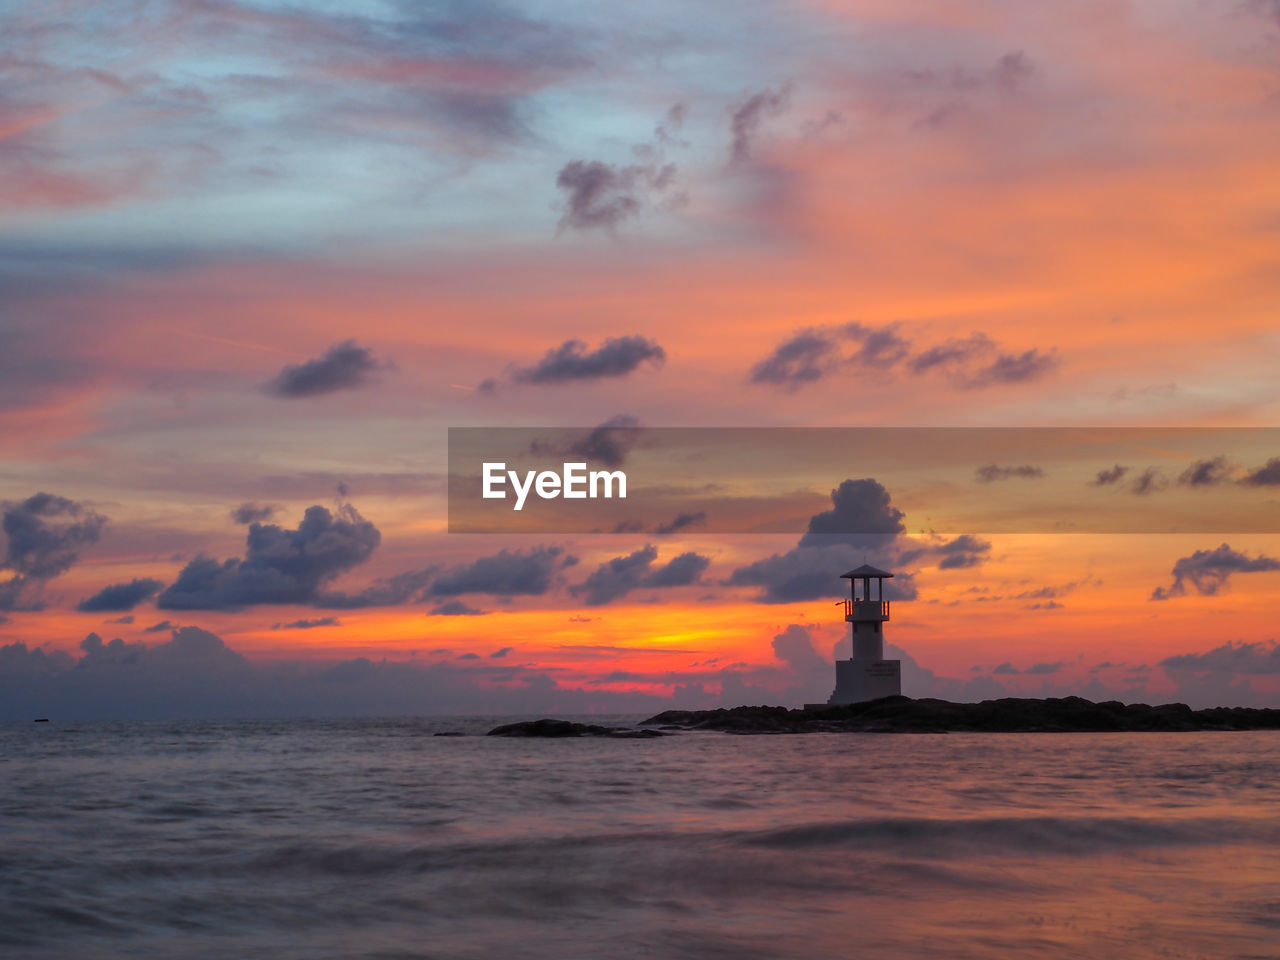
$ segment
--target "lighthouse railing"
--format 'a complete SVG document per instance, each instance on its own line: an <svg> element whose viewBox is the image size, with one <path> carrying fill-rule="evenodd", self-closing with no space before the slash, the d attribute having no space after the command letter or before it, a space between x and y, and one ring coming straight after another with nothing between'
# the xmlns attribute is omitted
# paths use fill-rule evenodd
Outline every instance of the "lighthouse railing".
<svg viewBox="0 0 1280 960"><path fill-rule="evenodd" d="M851 600L847 599L843 601L845 619L850 620L856 618L862 620L889 620L889 602L872 600Z"/></svg>

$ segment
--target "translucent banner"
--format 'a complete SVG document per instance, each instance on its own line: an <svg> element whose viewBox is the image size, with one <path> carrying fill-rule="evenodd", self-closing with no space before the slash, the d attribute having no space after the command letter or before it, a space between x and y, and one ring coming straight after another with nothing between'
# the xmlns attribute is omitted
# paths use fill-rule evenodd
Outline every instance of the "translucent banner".
<svg viewBox="0 0 1280 960"><path fill-rule="evenodd" d="M901 531L942 533L1280 533L1280 428L656 428L609 424L592 428L450 428L448 530L459 533L758 533L879 534Z"/></svg>

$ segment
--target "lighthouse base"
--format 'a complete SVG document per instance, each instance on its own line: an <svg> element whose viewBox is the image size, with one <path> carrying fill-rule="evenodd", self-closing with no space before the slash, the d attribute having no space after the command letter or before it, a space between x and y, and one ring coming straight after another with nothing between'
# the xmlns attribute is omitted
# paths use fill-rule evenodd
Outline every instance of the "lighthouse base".
<svg viewBox="0 0 1280 960"><path fill-rule="evenodd" d="M837 705L861 702L891 696L901 695L901 660L857 660L836 660L836 687L826 705Z"/></svg>

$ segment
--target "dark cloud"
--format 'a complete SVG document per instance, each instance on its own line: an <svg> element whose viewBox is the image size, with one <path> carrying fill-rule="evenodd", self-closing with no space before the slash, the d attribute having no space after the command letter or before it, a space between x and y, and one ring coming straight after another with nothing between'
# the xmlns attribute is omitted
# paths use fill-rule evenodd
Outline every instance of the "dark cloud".
<svg viewBox="0 0 1280 960"><path fill-rule="evenodd" d="M831 494L833 509L812 516L806 533L800 539L796 547L784 554L776 554L734 570L725 585L762 587L756 600L763 603L786 603L839 597L847 593L847 583L839 575L865 562L892 568L904 529L902 512L892 505L888 491L877 480L869 479L844 480ZM909 573L903 573L885 584L887 599L911 599L916 595L913 579Z"/></svg>
<svg viewBox="0 0 1280 960"><path fill-rule="evenodd" d="M899 334L897 325L892 323L878 328L853 322L844 325L841 330L844 336L860 344L859 348L846 359L846 363L857 366L886 369L896 364L908 355L910 348L910 342Z"/></svg>
<svg viewBox="0 0 1280 960"><path fill-rule="evenodd" d="M1004 466L990 464L976 469L976 481L986 483L1016 478L1028 479L1043 478L1045 474L1042 468L1032 465Z"/></svg>
<svg viewBox="0 0 1280 960"><path fill-rule="evenodd" d="M802 330L776 347L771 355L752 366L748 381L793 391L846 369L855 368L888 374L900 368L916 376L936 370L942 371L957 388L967 389L1036 380L1060 362L1055 349L1045 352L1035 347L1020 354L999 352L999 345L981 332L965 338L953 338L911 355L912 342L900 333L897 323L877 327L856 323ZM857 349L845 354L839 344L846 340L858 344Z"/></svg>
<svg viewBox="0 0 1280 960"><path fill-rule="evenodd" d="M1247 485L1256 486L1280 486L1280 458L1270 458L1265 465L1249 472L1240 482Z"/></svg>
<svg viewBox="0 0 1280 960"><path fill-rule="evenodd" d="M709 559L692 552L681 554L662 566L653 566L659 553L653 545L647 545L627 556L614 558L602 564L581 583L570 588L571 595L585 597L585 604L594 606L603 605L638 588L663 588L685 586L695 584L710 564Z"/></svg>
<svg viewBox="0 0 1280 960"><path fill-rule="evenodd" d="M866 562L892 569L895 565L892 540L885 542L883 538L867 538L870 542L862 546L834 537L812 540L783 554L775 554L734 570L725 583L730 586L748 586L762 588L755 599L759 603L778 604L817 600L832 600L848 595L848 582L839 578L841 574ZM911 573L896 572L896 578L885 582L886 600L914 599L917 593Z"/></svg>
<svg viewBox="0 0 1280 960"><path fill-rule="evenodd" d="M639 421L634 417L625 414L616 416L595 428L585 437L570 446L568 452L573 455L582 457L590 463L598 463L610 468L621 467L628 453L640 437Z"/></svg>
<svg viewBox="0 0 1280 960"><path fill-rule="evenodd" d="M991 543L975 536L966 534L957 536L949 540L935 538L931 541L913 541L914 545L905 547L897 555L896 562L900 564L912 564L924 559L937 559L939 569L962 568L975 566L983 561L990 552Z"/></svg>
<svg viewBox="0 0 1280 960"><path fill-rule="evenodd" d="M1229 642L1205 652L1171 656L1159 662L1159 666L1175 671L1206 672L1245 675L1271 675L1280 674L1280 646L1274 641L1269 642L1239 643Z"/></svg>
<svg viewBox="0 0 1280 960"><path fill-rule="evenodd" d="M565 554L562 548L540 546L527 551L507 550L452 568L434 580L427 592L427 596L440 597L477 593L499 596L532 595L544 595L551 589L555 575L563 569L576 563L576 558Z"/></svg>
<svg viewBox="0 0 1280 960"><path fill-rule="evenodd" d="M669 535L688 528L704 524L706 520L705 510L696 512L680 513L671 521L665 524L660 524L653 530L657 535Z"/></svg>
<svg viewBox="0 0 1280 960"><path fill-rule="evenodd" d="M632 147L634 162L627 164L612 164L597 160L573 160L563 166L557 174L556 187L564 193L564 209L558 230L575 229L581 230L602 229L612 233L625 221L639 214L648 202L669 197L676 204L683 198L675 193L678 171L676 164L666 161L666 149L671 146L684 146L678 135L687 111L681 103L668 110L665 120L656 127L653 141Z"/></svg>
<svg viewBox="0 0 1280 960"><path fill-rule="evenodd" d="M1192 555L1177 559L1172 569L1174 581L1168 588L1157 587L1152 594L1150 600L1165 600L1186 595L1186 583L1190 582L1199 595L1214 596L1227 587L1232 574L1274 571L1280 570L1280 561L1263 555L1251 558L1230 548L1227 542L1212 550L1197 550Z"/></svg>
<svg viewBox="0 0 1280 960"><path fill-rule="evenodd" d="M790 624L780 633L774 636L771 643L775 656L779 660L788 664L797 672L814 671L822 671L833 677L832 663L817 652L813 645L810 633L804 626L797 624Z"/></svg>
<svg viewBox="0 0 1280 960"><path fill-rule="evenodd" d="M1091 481L1092 485L1099 486L1104 486L1113 485L1119 482L1129 471L1129 467L1117 464L1111 468L1098 471L1095 480Z"/></svg>
<svg viewBox="0 0 1280 960"><path fill-rule="evenodd" d="M675 557L663 566L654 569L642 582L640 586L657 588L686 586L696 583L709 566L710 559L694 552L686 552Z"/></svg>
<svg viewBox="0 0 1280 960"><path fill-rule="evenodd" d="M803 330L778 346L771 355L755 365L749 375L750 382L777 386L792 391L849 367L889 370L909 353L909 342L899 334L896 323L875 327L855 322L835 327ZM858 348L845 356L838 344L846 340L858 343Z"/></svg>
<svg viewBox="0 0 1280 960"><path fill-rule="evenodd" d="M480 659L478 654L471 652L465 652L458 655L456 659L463 660L476 660Z"/></svg>
<svg viewBox="0 0 1280 960"><path fill-rule="evenodd" d="M1001 353L994 361L961 380L965 388L980 388L994 385L1029 382L1039 379L1059 365L1060 361L1055 350L1044 352L1034 347L1019 354Z"/></svg>
<svg viewBox="0 0 1280 960"><path fill-rule="evenodd" d="M810 519L807 531L800 540L799 546L824 545L834 541L829 538L840 537L859 546L872 542L877 538L891 538L905 531L902 511L892 506L889 492L882 484L871 478L847 479L830 492L833 508L814 515Z"/></svg>
<svg viewBox="0 0 1280 960"><path fill-rule="evenodd" d="M1000 675L1012 675L1019 674L1021 671L1011 665L1013 664L1006 661L993 669L992 673Z"/></svg>
<svg viewBox="0 0 1280 960"><path fill-rule="evenodd" d="M623 465L628 454L640 437L642 428L638 419L630 415L622 414L613 417L593 429L585 435L566 443L535 441L531 446L531 452L542 455L552 454L579 457L591 463L615 469Z"/></svg>
<svg viewBox="0 0 1280 960"><path fill-rule="evenodd" d="M745 164L751 159L755 141L764 120L768 117L781 113L787 107L790 90L785 86L777 90L765 89L748 96L730 108L730 126L731 134L730 161L732 165Z"/></svg>
<svg viewBox="0 0 1280 960"><path fill-rule="evenodd" d="M556 186L565 193L565 211L560 222L560 228L590 229L597 228L613 230L626 219L639 213L643 205L636 194L637 188L643 184L643 169L633 166L619 167L600 161L575 160L566 164L557 174Z"/></svg>
<svg viewBox="0 0 1280 960"><path fill-rule="evenodd" d="M1225 456L1218 456L1211 459L1198 460L1184 470L1178 478L1177 482L1182 485L1197 487L1215 485L1228 481L1231 474L1231 467Z"/></svg>
<svg viewBox="0 0 1280 960"><path fill-rule="evenodd" d="M309 507L296 530L288 531L277 525L251 524L247 535L245 556L220 562L206 555L195 558L181 571L176 581L158 596L157 607L172 610L230 610L258 604L291 604L315 602L321 586L367 560L382 538L377 528L346 503L334 513L320 505Z"/></svg>
<svg viewBox="0 0 1280 960"><path fill-rule="evenodd" d="M14 575L0 585L0 610L16 610L36 602L22 598L67 570L78 560L80 547L97 542L107 519L73 500L41 492L19 502L3 501L3 528L7 541L0 569L12 571Z"/></svg>
<svg viewBox="0 0 1280 960"><path fill-rule="evenodd" d="M837 347L834 340L814 331L807 331L798 334L778 346L770 356L759 362L752 368L749 377L751 383L775 385L794 391L807 384L815 382L838 367Z"/></svg>
<svg viewBox="0 0 1280 960"><path fill-rule="evenodd" d="M331 346L321 357L296 365L286 366L265 388L268 393L285 398L299 398L310 397L358 387L371 382L375 373L384 368L374 357L370 350L360 346L351 338Z"/></svg>
<svg viewBox="0 0 1280 960"><path fill-rule="evenodd" d="M164 620L143 629L143 632L150 633L156 633L169 632L177 627L173 624L168 620Z"/></svg>
<svg viewBox="0 0 1280 960"><path fill-rule="evenodd" d="M936 558L938 569L961 569L974 567L980 564L989 556L992 546L990 542L969 534L965 534L937 543L926 543L920 546L908 548L899 553L896 561L900 564L910 564L925 558Z"/></svg>
<svg viewBox="0 0 1280 960"><path fill-rule="evenodd" d="M665 362L666 354L659 344L643 336L630 335L609 338L594 350L588 351L584 342L571 339L548 351L538 363L531 367L514 369L511 377L515 382L533 384L560 384L595 379L625 376L646 363L658 368Z"/></svg>
<svg viewBox="0 0 1280 960"><path fill-rule="evenodd" d="M966 338L952 338L919 353L909 360L907 366L912 373L920 374L936 368L947 368L968 364L976 358L995 350L995 343L983 333L975 333Z"/></svg>
<svg viewBox="0 0 1280 960"><path fill-rule="evenodd" d="M302 619L287 622L278 622L272 625L271 630L302 630L341 625L339 619L332 617L324 617L320 618Z"/></svg>
<svg viewBox="0 0 1280 960"><path fill-rule="evenodd" d="M128 582L106 586L94 595L83 600L76 606L80 612L114 612L131 610L138 604L154 596L164 586L161 581L149 578L136 578Z"/></svg>
<svg viewBox="0 0 1280 960"><path fill-rule="evenodd" d="M408 571L377 580L363 590L354 593L333 591L320 594L315 600L314 606L335 609L355 609L399 605L419 599L439 569L439 565Z"/></svg>
<svg viewBox="0 0 1280 960"><path fill-rule="evenodd" d="M113 624L130 624L134 623L135 617L129 613L120 617L106 621Z"/></svg>
<svg viewBox="0 0 1280 960"><path fill-rule="evenodd" d="M429 611L428 616L477 616L485 615L486 611L471 606L460 600L455 599L438 604Z"/></svg>
<svg viewBox="0 0 1280 960"><path fill-rule="evenodd" d="M1130 489L1135 495L1145 496L1166 489L1168 485L1167 479L1159 469L1150 466L1134 479Z"/></svg>
<svg viewBox="0 0 1280 960"><path fill-rule="evenodd" d="M235 523L247 525L256 522L263 522L273 519L277 508L270 505L262 505L251 502L244 502L231 511L231 517Z"/></svg>
<svg viewBox="0 0 1280 960"><path fill-rule="evenodd" d="M497 649L489 654L489 658L505 658L508 654L512 652L513 648L509 646Z"/></svg>
<svg viewBox="0 0 1280 960"><path fill-rule="evenodd" d="M1062 609L1065 605L1055 600L1049 600L1025 605L1025 609L1032 610L1051 610Z"/></svg>
<svg viewBox="0 0 1280 960"><path fill-rule="evenodd" d="M1065 664L1064 660L1053 662L1035 663L1025 673L1033 675L1044 675L1057 673Z"/></svg>

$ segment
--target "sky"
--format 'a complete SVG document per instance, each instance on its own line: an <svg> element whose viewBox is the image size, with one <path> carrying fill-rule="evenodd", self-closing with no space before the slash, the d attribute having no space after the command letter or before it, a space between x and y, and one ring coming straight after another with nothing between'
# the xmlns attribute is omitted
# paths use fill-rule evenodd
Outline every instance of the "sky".
<svg viewBox="0 0 1280 960"><path fill-rule="evenodd" d="M448 532L449 428L573 428L598 445L658 427L878 427L1267 428L1280 419L1277 236L1280 231L1280 6L1271 0L1041 3L800 0L615 4L46 0L0 8L0 710L24 720L33 712L102 716L611 712L826 699L850 640L836 608L843 571L867 558L897 573L887 639L910 696L1084 695L1093 699L1280 706L1279 536L1249 517L1273 516L1280 490L1280 444L1177 452L1152 442L1124 462L982 455L942 476L850 459L790 471L791 532L725 533L718 510L763 499L753 471L664 522L613 531ZM996 530L937 526L938 505L957 491L1013 504L1071 461L1076 480L1157 517L1216 496L1238 506L1230 529L1200 533L1057 533L1043 523ZM828 533L823 517L857 517L877 532L869 541Z"/></svg>

